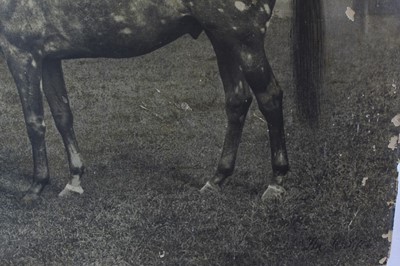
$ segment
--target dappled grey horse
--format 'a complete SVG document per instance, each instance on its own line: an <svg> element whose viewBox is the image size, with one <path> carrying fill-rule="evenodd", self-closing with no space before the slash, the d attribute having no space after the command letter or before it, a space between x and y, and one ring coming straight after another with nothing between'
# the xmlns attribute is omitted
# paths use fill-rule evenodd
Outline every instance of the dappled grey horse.
<svg viewBox="0 0 400 266"><path fill-rule="evenodd" d="M74 192L82 194L81 179L84 169L73 127L73 118L70 107L62 70L61 60L77 58L123 58L139 56L155 50L173 41L184 34L189 34L196 39L203 31L208 36L216 53L220 74L225 92L228 123L222 154L215 175L209 179L201 191L218 191L228 176L232 175L245 118L254 94L260 110L268 123L272 162L273 177L262 199L279 198L284 191L281 183L289 168L285 144L282 109L282 92L276 81L264 51L264 39L266 31L266 23L270 20L275 0L88 0L0 0L0 46L16 84L19 93L28 134L32 146L34 167L33 182L23 199L28 201L36 199L49 180L48 162L45 141L45 129L42 93L46 96L56 125L62 137L68 157L71 178L60 196Z"/></svg>

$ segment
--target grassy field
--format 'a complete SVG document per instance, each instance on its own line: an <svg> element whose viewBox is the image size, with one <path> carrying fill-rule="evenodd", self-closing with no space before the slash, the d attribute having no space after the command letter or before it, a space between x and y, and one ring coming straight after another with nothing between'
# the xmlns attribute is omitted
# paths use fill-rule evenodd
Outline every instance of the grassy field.
<svg viewBox="0 0 400 266"><path fill-rule="evenodd" d="M83 182L85 194L61 200L57 196L68 180L67 162L60 138L46 108L47 140L52 180L37 203L27 207L18 201L30 184L32 169L31 154L16 90L4 63L0 66L0 265L337 265L378 265L380 260L387 255L389 242L381 236L390 230L394 196L395 154L386 147L390 137L398 133L389 121L399 110L399 71L400 61L398 32L392 31L393 21L376 18L375 26L368 35L361 34L356 24L344 21L327 24L326 71L322 108L321 127L312 131L297 121L293 97L290 57L290 21L275 19L269 30L266 49L277 77L285 91L285 117L291 172L285 185L289 193L281 204L264 205L259 199L271 174L269 149L265 123L255 105L251 107L239 152L236 172L220 195L200 195L198 190L214 172L222 145L226 121L223 109L223 93L212 48L203 34L197 42L186 37L151 54L139 58L122 60L81 60L64 62L64 68L75 120L75 129L87 169Z"/></svg>

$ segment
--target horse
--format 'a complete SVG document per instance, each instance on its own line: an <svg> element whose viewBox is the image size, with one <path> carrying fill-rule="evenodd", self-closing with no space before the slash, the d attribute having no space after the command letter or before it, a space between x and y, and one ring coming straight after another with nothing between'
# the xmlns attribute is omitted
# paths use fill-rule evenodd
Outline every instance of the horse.
<svg viewBox="0 0 400 266"><path fill-rule="evenodd" d="M0 47L16 85L19 94L28 135L32 147L33 161L33 183L23 196L24 201L35 201L50 180L45 139L46 126L44 121L43 94L47 100L56 126L62 138L69 164L70 179L59 195L64 196L75 193L82 194L81 179L85 169L73 128L73 117L63 76L62 60L82 58L131 58L151 52L189 33L195 40L203 31L210 41L215 52L219 71L225 93L225 107L228 123L222 152L215 175L208 179L200 192L218 192L228 177L232 175L246 115L254 95L260 110L268 124L273 174L272 180L262 196L262 200L279 199L285 192L283 182L289 168L285 139L282 105L282 92L266 56L264 45L267 23L271 18L276 0L90 0L62 1L46 0L0 0ZM321 50L317 40L320 35L315 32L320 22L319 15L321 8L320 0L294 1L293 8L298 14L296 24L300 26L294 31L310 39L298 41L294 46L298 56L295 62L300 70L295 76L303 78L298 85L304 91L315 89L315 73L319 73L319 64L312 63L314 59L301 61L310 54L317 54ZM301 47L312 50L305 53ZM310 41L318 45L309 46ZM317 112L314 107L309 113Z"/></svg>

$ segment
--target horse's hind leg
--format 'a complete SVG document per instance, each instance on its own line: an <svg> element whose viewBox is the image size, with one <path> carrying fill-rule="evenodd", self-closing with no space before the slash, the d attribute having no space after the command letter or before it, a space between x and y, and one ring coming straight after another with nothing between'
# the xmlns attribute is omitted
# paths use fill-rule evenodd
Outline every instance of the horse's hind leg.
<svg viewBox="0 0 400 266"><path fill-rule="evenodd" d="M227 68L231 67L235 68L231 72L233 77L244 77L245 81L249 84L257 100L260 110L267 121L269 130L273 175L273 179L261 198L264 200L276 199L280 198L285 191L282 186L283 178L287 173L289 168L286 149L283 123L282 102L282 92L274 76L265 54L263 38L263 34L255 34L253 35L248 35L245 41L238 38L232 37L229 42L225 40L226 46L222 49L227 52L223 57L227 63ZM227 92L227 111L230 122L228 127L227 136L222 157L220 162L220 166L228 166L230 167L220 167L226 171L218 171L216 175L204 187L214 188L221 184L225 177L229 175L233 169L234 161L242 127L247 110L246 100L248 100L247 93L242 95L236 93L234 85L225 81L225 88ZM222 39L209 33L208 34L218 55L218 40L224 42ZM235 101L229 101L229 95L234 95L238 99L242 99L240 105L234 105ZM224 81L223 71L221 71L221 75Z"/></svg>
<svg viewBox="0 0 400 266"><path fill-rule="evenodd" d="M40 89L41 77L41 62L30 53L18 49L10 45L7 48L3 47L3 51L5 56L11 73L17 86L22 106L25 121L29 138L32 146L34 168L33 183L22 200L29 202L36 199L45 186L49 181L49 176L47 155L45 143L45 133L44 114L42 96Z"/></svg>
<svg viewBox="0 0 400 266"><path fill-rule="evenodd" d="M262 197L263 200L279 199L285 191L282 186L283 179L289 170L285 140L282 106L282 99L283 93L276 80L266 57L264 49L264 44L262 36L255 35L253 38L237 46L236 54L239 59L242 71L257 100L259 108L268 123L270 143L273 174L273 180L264 193Z"/></svg>
<svg viewBox="0 0 400 266"><path fill-rule="evenodd" d="M206 184L201 190L203 192L209 190L218 191L226 178L232 175L234 168L238 149L246 116L250 105L252 101L252 96L244 77L240 69L239 63L236 59L232 57L232 52L231 48L223 42L220 42L209 33L209 37L212 43L217 56L219 70L222 82L224 87L226 104L225 107L228 120L224 144L221 157L219 161L217 170L214 176Z"/></svg>
<svg viewBox="0 0 400 266"><path fill-rule="evenodd" d="M43 60L43 89L47 98L56 126L62 137L67 154L71 177L70 181L59 195L62 196L68 195L70 192L83 193L83 190L80 184L80 180L84 171L84 167L80 156L78 147L73 128L73 118L69 103L63 75L61 61L59 60Z"/></svg>

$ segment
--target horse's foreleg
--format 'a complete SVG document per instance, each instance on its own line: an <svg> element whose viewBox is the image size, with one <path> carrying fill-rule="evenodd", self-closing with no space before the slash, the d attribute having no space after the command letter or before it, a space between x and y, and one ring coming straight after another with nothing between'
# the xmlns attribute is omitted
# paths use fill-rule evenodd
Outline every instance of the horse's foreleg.
<svg viewBox="0 0 400 266"><path fill-rule="evenodd" d="M231 50L229 51L230 47L218 42L213 36L209 35L216 53L218 62L219 69L225 92L225 97L226 103L225 107L228 120L228 123L221 157L219 161L216 173L206 184L201 190L203 192L208 190L219 191L221 186L226 178L232 175L234 168L238 149L246 116L250 105L252 101L252 96L244 77L240 70L239 64L232 56Z"/></svg>
<svg viewBox="0 0 400 266"><path fill-rule="evenodd" d="M83 163L79 153L79 149L74 132L73 125L73 116L70 107L63 75L61 61L59 60L45 60L43 63L43 89L47 98L56 126L62 137L67 154L70 169L71 179L64 189L59 195L64 196L74 192L81 194L83 190L80 184L84 169Z"/></svg>
<svg viewBox="0 0 400 266"><path fill-rule="evenodd" d="M45 186L49 181L49 176L47 155L45 143L45 129L42 95L40 88L41 80L41 62L29 53L21 51L15 48L9 50L3 49L11 73L15 82L19 93L28 134L32 146L34 169L33 182L23 199L25 201L31 201L36 199Z"/></svg>
<svg viewBox="0 0 400 266"><path fill-rule="evenodd" d="M264 193L261 199L267 200L280 198L285 191L282 185L283 179L289 169L287 154L285 143L285 138L283 122L282 101L282 91L277 82L274 76L271 68L268 62L264 51L262 38L258 41L250 42L245 45L241 45L237 52L242 70L245 77L256 97L260 110L267 121L269 130L273 176L273 180Z"/></svg>

